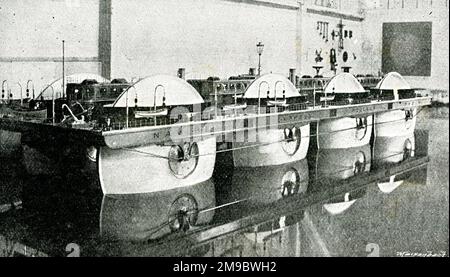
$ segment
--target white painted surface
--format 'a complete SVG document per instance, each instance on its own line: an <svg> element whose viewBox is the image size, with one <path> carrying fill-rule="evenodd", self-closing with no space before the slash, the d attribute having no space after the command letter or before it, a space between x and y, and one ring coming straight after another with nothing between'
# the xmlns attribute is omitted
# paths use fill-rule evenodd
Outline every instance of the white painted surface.
<svg viewBox="0 0 450 277"><path fill-rule="evenodd" d="M283 142L279 142L284 139L283 129L273 129L258 131L256 142L233 143L233 148L239 148L233 151L233 158L235 167L257 167L273 165L279 165L302 160L306 157L310 139L310 126L308 123L307 125L299 126L301 134L300 146L294 155L289 155L283 148Z"/></svg>
<svg viewBox="0 0 450 277"><path fill-rule="evenodd" d="M65 64L66 74L70 74L83 72L100 73L100 64L95 59L98 55L99 17L99 5L98 0L43 0L39 1L25 0L0 0L0 81L7 79L14 98L20 98L20 89L17 81L23 86L23 93L28 80L33 80L36 93L40 92L46 85L62 76L62 65L60 61L62 57L62 40L65 40L65 56L74 58L79 61L73 60Z"/></svg>
<svg viewBox="0 0 450 277"><path fill-rule="evenodd" d="M100 151L98 164L101 186L104 194L122 194L145 193L168 190L197 184L205 181L212 177L215 162L216 150L216 139L212 137L197 142L199 150L199 156L198 163L193 172L185 178L179 178L174 175L169 166L168 158L159 158L169 156L170 146L165 146L151 145L137 148L130 150L113 150L103 146Z"/></svg>
<svg viewBox="0 0 450 277"><path fill-rule="evenodd" d="M361 147L369 144L372 131L373 116L366 116L367 123L366 128L361 129L357 129L357 118L348 117L344 118L325 120L320 121L318 124L319 136L318 134L319 148L322 149L342 149L356 147Z"/></svg>
<svg viewBox="0 0 450 277"><path fill-rule="evenodd" d="M261 61L263 73L275 72L287 75L289 68L296 68L296 21L297 11L217 0L156 0L149 2L137 0L113 0L112 37L112 76L146 76L159 73L175 75L178 68L182 67L186 68L186 78L205 78L209 76L226 77L247 72L250 67L256 68L258 64L256 45L260 40L265 46Z"/></svg>

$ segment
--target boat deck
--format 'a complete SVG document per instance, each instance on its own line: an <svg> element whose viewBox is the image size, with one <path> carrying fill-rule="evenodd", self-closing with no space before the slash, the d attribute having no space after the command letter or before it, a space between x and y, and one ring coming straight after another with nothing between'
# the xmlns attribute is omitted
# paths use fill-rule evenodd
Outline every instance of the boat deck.
<svg viewBox="0 0 450 277"><path fill-rule="evenodd" d="M408 99L385 101L373 101L366 103L342 103L342 105L312 106L304 104L292 105L287 108L279 107L269 113L258 113L234 114L229 112L225 114L213 115L211 120L194 115L190 121L176 122L165 118L156 123L153 119L135 120L127 122L114 123L107 129L98 126L86 125L68 127L60 124L44 123L34 120L21 120L14 118L5 117L0 118L0 129L23 133L30 132L39 133L44 136L61 137L65 137L78 142L82 141L91 145L106 146L113 148L132 147L149 144L166 142L176 132L181 132L182 128L187 128L188 132L186 139L198 136L209 136L234 135L258 128L265 128L282 127L290 124L314 122L329 119L374 114L394 110L408 109L431 105L431 97L418 97ZM178 139L182 139L181 135L176 135Z"/></svg>

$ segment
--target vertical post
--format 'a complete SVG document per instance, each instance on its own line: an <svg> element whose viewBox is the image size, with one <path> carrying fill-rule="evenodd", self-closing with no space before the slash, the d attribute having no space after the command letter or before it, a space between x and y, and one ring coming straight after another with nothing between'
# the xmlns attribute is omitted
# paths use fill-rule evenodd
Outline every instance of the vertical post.
<svg viewBox="0 0 450 277"><path fill-rule="evenodd" d="M65 42L66 41L62 40L62 98L65 98Z"/></svg>
<svg viewBox="0 0 450 277"><path fill-rule="evenodd" d="M258 76L262 75L261 74L261 53L259 53L258 56L259 57L258 60Z"/></svg>
<svg viewBox="0 0 450 277"><path fill-rule="evenodd" d="M99 60L101 64L101 74L104 78L109 79L111 78L111 39L112 13L112 0L99 0L99 26L98 49L98 54Z"/></svg>
<svg viewBox="0 0 450 277"><path fill-rule="evenodd" d="M258 76L262 75L261 74L261 56L263 52L264 48L264 44L260 41L256 46L258 55Z"/></svg>
<svg viewBox="0 0 450 277"><path fill-rule="evenodd" d="M295 68L291 68L290 70L289 68L289 80L295 85L296 85L295 80L296 70Z"/></svg>
<svg viewBox="0 0 450 277"><path fill-rule="evenodd" d="M237 84L235 84L234 89L234 106L235 104L234 109L234 115L237 116Z"/></svg>
<svg viewBox="0 0 450 277"><path fill-rule="evenodd" d="M218 114L218 97L217 86L213 81L214 91L214 104L215 118L217 118Z"/></svg>
<svg viewBox="0 0 450 277"><path fill-rule="evenodd" d="M313 108L315 108L316 104L316 89L315 82L313 82Z"/></svg>
<svg viewBox="0 0 450 277"><path fill-rule="evenodd" d="M22 84L21 86L20 82L16 83L19 85L20 89L20 105L22 108L23 104L23 99L22 88Z"/></svg>
<svg viewBox="0 0 450 277"><path fill-rule="evenodd" d="M55 92L53 86L51 86L52 90L52 123L55 124Z"/></svg>
<svg viewBox="0 0 450 277"><path fill-rule="evenodd" d="M130 88L129 87L126 91L126 127L128 130L129 124L128 126L129 122L129 112L128 97Z"/></svg>

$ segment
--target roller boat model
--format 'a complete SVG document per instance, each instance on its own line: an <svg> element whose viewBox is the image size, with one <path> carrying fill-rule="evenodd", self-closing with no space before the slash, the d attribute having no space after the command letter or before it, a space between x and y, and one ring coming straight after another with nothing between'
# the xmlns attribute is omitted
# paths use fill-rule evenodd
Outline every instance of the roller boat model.
<svg viewBox="0 0 450 277"><path fill-rule="evenodd" d="M384 137L407 136L414 133L416 122L417 108L411 108L409 109L404 109L379 113L375 115L375 135L378 137ZM376 99L383 100L400 101L404 99L408 99L417 97L416 93L399 73L391 72L384 77L372 91Z"/></svg>
<svg viewBox="0 0 450 277"><path fill-rule="evenodd" d="M29 164L28 169L38 166L38 170L46 167L52 170L58 169L63 171L63 175L71 174L75 171L82 172L92 178L97 179L104 194L122 194L145 193L167 190L188 186L208 180L212 175L215 161L216 139L212 136L182 138L171 136L159 143L151 143L144 140L138 143L132 139L135 132L143 128L150 128L155 125L176 123L179 118L171 119L168 115L154 114L149 118L136 116L142 111L146 113L160 109L172 110L182 108L188 112L193 110L193 105L201 105L203 100L193 87L181 79L164 75L156 75L139 80L133 84L119 84L127 88L113 93L119 93L116 98L110 95L111 84L104 85L87 82L67 91L67 97L56 102L54 118L63 126L86 130L99 130L106 134L120 135L123 143L135 146L111 148L103 144L90 141L66 141L71 138L60 139L56 145L49 138L29 133L24 141L25 146L24 161ZM93 94L87 88L98 85L98 90ZM78 107L80 112L75 112Z"/></svg>
<svg viewBox="0 0 450 277"><path fill-rule="evenodd" d="M373 114L367 114L353 117L346 117L334 119L328 119L318 122L317 131L318 148L327 149L334 149L358 147L369 144L372 133ZM342 73L332 78L325 86L322 91L317 92L315 97L317 103L320 103L326 107L330 106L335 107L356 104L370 103L369 92L365 90L356 78L351 73Z"/></svg>
<svg viewBox="0 0 450 277"><path fill-rule="evenodd" d="M271 122L264 128L257 128L258 124L255 119L254 126L246 126L256 128L256 130L248 130L242 135L232 139L233 156L234 167L255 167L284 164L305 159L309 145L309 137L310 129L309 122L303 123L292 123L281 125L278 124L276 114L296 110L306 109L307 105L305 97L298 93L295 87L288 79L281 75L277 74L266 74L254 80L250 80L240 87L245 89L241 91L240 96L234 95L234 104L224 105L222 108L233 116L245 115L260 116L264 116ZM229 94L233 94L232 90Z"/></svg>
<svg viewBox="0 0 450 277"><path fill-rule="evenodd" d="M235 167L257 167L284 164L305 159L309 143L310 122L279 125L277 121L277 114L291 111L307 109L307 100L305 96L300 94L292 83L284 76L272 73L256 77L252 76L230 77L229 80L221 80L217 78L210 78L206 80L189 80L203 95L210 97L210 103L214 104L203 113L208 118L223 119L247 116L256 117L244 127L244 122L238 121L243 124L235 128L249 128L233 136L225 136L225 141L233 150L233 162ZM271 121L263 128L259 128L258 120Z"/></svg>

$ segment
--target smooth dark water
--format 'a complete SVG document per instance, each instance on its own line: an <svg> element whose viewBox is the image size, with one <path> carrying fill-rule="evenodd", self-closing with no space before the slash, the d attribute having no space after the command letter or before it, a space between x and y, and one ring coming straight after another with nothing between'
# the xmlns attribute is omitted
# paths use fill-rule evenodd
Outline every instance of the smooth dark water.
<svg viewBox="0 0 450 277"><path fill-rule="evenodd" d="M401 162L389 163L387 159L375 159L379 147L365 147L342 150L323 150L309 154L307 159L294 163L270 167L234 169L229 164L229 154L222 155L211 180L188 188L131 196L103 196L89 190L79 190L86 184L75 178L31 178L25 176L19 159L2 160L0 171L0 256L29 256L36 255L63 256L71 255L92 256L347 256L448 255L449 190L448 161L449 128L448 107L425 108L418 119L415 137L415 155ZM365 157L364 163L355 172L354 161L361 155ZM382 142L385 147L394 142L388 140ZM184 213L179 212L182 207L186 209Z"/></svg>

